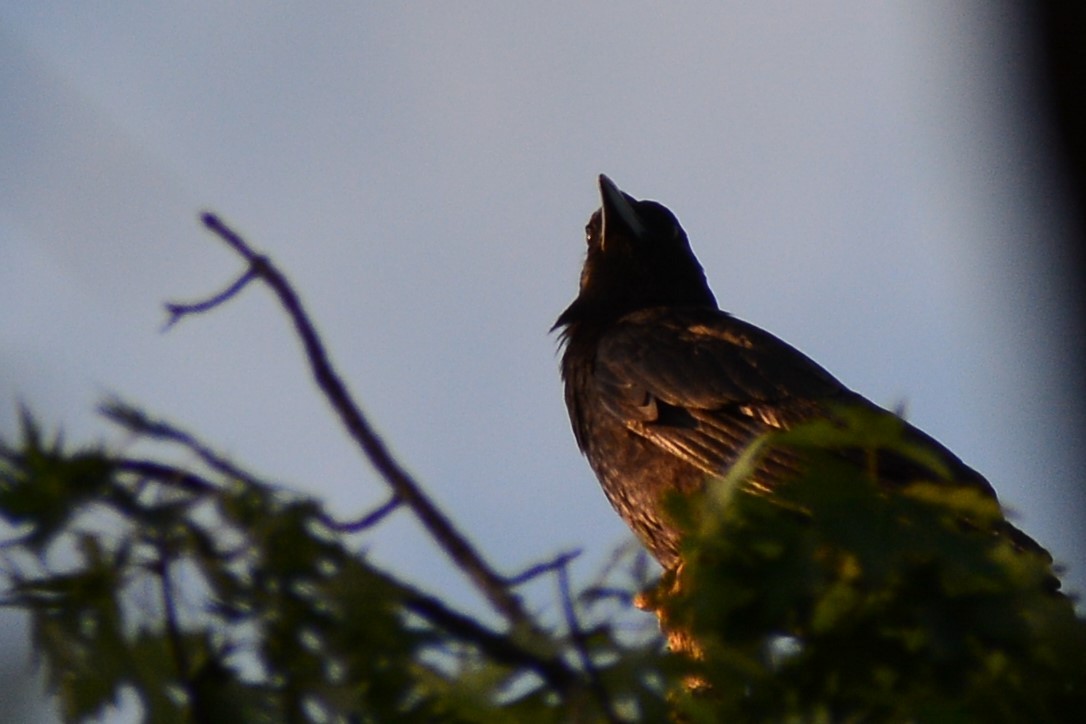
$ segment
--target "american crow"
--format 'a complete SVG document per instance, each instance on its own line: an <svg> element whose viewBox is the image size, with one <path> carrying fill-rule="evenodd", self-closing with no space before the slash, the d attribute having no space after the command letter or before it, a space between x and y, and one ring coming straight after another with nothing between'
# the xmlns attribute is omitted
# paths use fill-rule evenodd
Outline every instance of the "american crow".
<svg viewBox="0 0 1086 724"><path fill-rule="evenodd" d="M602 204L586 226L587 250L578 296L556 321L564 348L561 364L566 403L576 441L595 472L609 501L666 570L679 563L679 535L662 508L662 498L674 491L685 493L700 489L709 476L725 473L749 444L766 431L789 428L808 419L831 416L839 404L857 405L890 414L846 387L804 354L772 335L720 310L675 215L659 203L633 199L602 174L599 181ZM989 482L930 436L906 424L904 434L939 458L955 482L974 487L995 498ZM937 476L915 461L883 452L876 465L879 481L893 485ZM750 484L768 490L798 467L796 455L777 450L760 461ZM1001 530L1020 547L1042 550L1033 540L1008 524Z"/></svg>

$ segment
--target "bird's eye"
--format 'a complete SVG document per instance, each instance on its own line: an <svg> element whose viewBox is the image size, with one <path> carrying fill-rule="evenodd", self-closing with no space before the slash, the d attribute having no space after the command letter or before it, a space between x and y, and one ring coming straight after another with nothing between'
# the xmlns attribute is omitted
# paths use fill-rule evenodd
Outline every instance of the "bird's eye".
<svg viewBox="0 0 1086 724"><path fill-rule="evenodd" d="M585 226L585 236L586 244L591 245L593 238L593 233L592 224L590 223Z"/></svg>

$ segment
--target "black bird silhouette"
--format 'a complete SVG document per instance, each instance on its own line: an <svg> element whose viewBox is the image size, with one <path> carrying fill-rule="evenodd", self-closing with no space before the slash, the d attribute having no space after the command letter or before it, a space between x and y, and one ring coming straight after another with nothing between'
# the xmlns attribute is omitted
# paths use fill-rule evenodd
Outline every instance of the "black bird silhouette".
<svg viewBox="0 0 1086 724"><path fill-rule="evenodd" d="M789 428L803 421L832 415L839 405L852 404L891 414L847 388L810 358L771 334L721 311L676 216L659 203L633 199L602 174L599 183L602 204L586 225L587 251L578 296L556 321L564 348L561 365L566 402L576 442L587 458L611 504L666 570L679 563L679 534L663 510L662 499L669 492L689 493L701 489L708 477L726 472L749 444L766 431ZM989 482L933 438L905 423L905 436L932 452L956 484L972 486L995 498ZM882 451L876 465L879 481L892 485L940 476L911 458ZM750 484L768 490L802 464L795 455L776 449L759 461ZM1006 522L1000 531L1022 548L1044 551L1030 538Z"/></svg>

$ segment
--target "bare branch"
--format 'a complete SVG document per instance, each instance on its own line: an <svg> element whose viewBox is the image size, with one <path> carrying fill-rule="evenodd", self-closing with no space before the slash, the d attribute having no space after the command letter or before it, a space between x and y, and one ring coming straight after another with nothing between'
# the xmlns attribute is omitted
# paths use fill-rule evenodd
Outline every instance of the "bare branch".
<svg viewBox="0 0 1086 724"><path fill-rule="evenodd" d="M535 624L525 611L519 598L510 591L504 579L491 568L468 540L424 493L419 485L391 454L352 398L330 361L323 344L300 300L290 283L270 260L258 254L235 232L213 214L207 213L202 216L203 224L250 264L250 270L270 287L293 322L296 332L303 343L312 374L318 386L366 457L392 490L394 496L410 508L430 534L453 561L474 583L496 610L503 614L510 623L531 630L536 630Z"/></svg>
<svg viewBox="0 0 1086 724"><path fill-rule="evenodd" d="M369 513L354 521L348 521L342 522L329 520L326 524L334 531L348 533L356 533L375 525L400 506L403 501L393 494L390 499Z"/></svg>
<svg viewBox="0 0 1086 724"><path fill-rule="evenodd" d="M208 466L226 477L254 485L263 484L257 477L235 465L190 434L167 422L148 418L144 412L115 400L102 406L101 411L106 417L133 432L180 445L196 455ZM199 495L219 491L219 486L196 473L161 462L118 457L110 462L120 471L128 472ZM374 510L354 521L340 521L322 512L320 521L331 530L348 533L357 533L378 523L402 504L401 500L394 496Z"/></svg>
<svg viewBox="0 0 1086 724"><path fill-rule="evenodd" d="M561 553L551 560L538 564L529 567L520 573L504 579L507 585L514 587L519 586L539 576L565 567L573 560L581 554L581 549Z"/></svg>
<svg viewBox="0 0 1086 724"><path fill-rule="evenodd" d="M466 641L470 641L495 660L506 664L523 667L535 672L556 692L565 695L578 683L578 674L569 668L558 658L551 658L524 648L516 642L515 638L492 631L473 619L448 607L439 599L405 587L409 591L403 600L406 608L427 620L432 624Z"/></svg>
<svg viewBox="0 0 1086 724"><path fill-rule="evenodd" d="M250 282L257 277L255 267L251 266L242 275L223 291L203 301L192 303L166 303L165 307L170 316L163 328L166 331L188 314L196 314L208 311L234 297Z"/></svg>
<svg viewBox="0 0 1086 724"><path fill-rule="evenodd" d="M223 457L201 442L196 437L165 421L151 419L141 411L118 400L113 400L102 405L99 411L107 418L131 431L145 436L178 444L194 453L209 467L224 476L258 486L262 483L254 476Z"/></svg>
<svg viewBox="0 0 1086 724"><path fill-rule="evenodd" d="M620 720L613 710L610 696L605 687L587 648L586 636L580 625L574 606L568 574L568 566L562 564L555 569L565 617L571 641L587 677L591 691L596 698L607 721L617 724Z"/></svg>
<svg viewBox="0 0 1086 724"><path fill-rule="evenodd" d="M180 627L172 583L170 577L170 562L167 546L160 540L157 545L159 557L154 563L153 571L158 578L164 613L167 640L176 670L178 678L189 688L191 671ZM191 689L188 693L192 694Z"/></svg>
<svg viewBox="0 0 1086 724"><path fill-rule="evenodd" d="M179 488L191 494L202 495L218 491L219 487L210 481L190 471L175 466L153 461L129 458L117 458L110 461L119 472L130 473L169 486Z"/></svg>
<svg viewBox="0 0 1086 724"><path fill-rule="evenodd" d="M260 259L259 255L235 232L231 229L213 213L207 212L201 215L202 221L207 228L218 236L232 248L238 254L255 266Z"/></svg>

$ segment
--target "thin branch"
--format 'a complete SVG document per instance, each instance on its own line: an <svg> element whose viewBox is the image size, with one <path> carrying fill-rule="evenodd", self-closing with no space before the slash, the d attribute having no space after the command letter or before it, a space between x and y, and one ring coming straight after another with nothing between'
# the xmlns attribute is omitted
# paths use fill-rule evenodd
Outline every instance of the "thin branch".
<svg viewBox="0 0 1086 724"><path fill-rule="evenodd" d="M169 486L179 488L188 493L199 495L204 495L219 491L220 487L193 472L171 465L154 461L128 458L118 458L111 461L117 471L129 473Z"/></svg>
<svg viewBox="0 0 1086 724"><path fill-rule="evenodd" d="M390 487L394 495L410 508L430 534L453 561L475 584L495 609L504 615L510 623L533 630L537 628L524 609L518 597L511 593L504 580L484 560L478 551L429 498L414 479L394 458L352 398L330 361L322 341L291 284L270 260L258 254L236 233L213 214L207 213L202 216L203 224L250 264L250 270L270 287L291 319L302 342L315 381L349 433L373 466Z"/></svg>
<svg viewBox="0 0 1086 724"><path fill-rule="evenodd" d="M160 539L157 543L160 558L155 562L154 571L159 578L164 611L167 644L177 672L178 684L186 694L189 714L184 720L201 722L210 720L204 695L199 684L199 671L194 667L187 651L178 613L174 589L170 574L170 558L167 544Z"/></svg>
<svg viewBox="0 0 1086 724"><path fill-rule="evenodd" d="M441 629L475 645L496 661L525 668L536 673L557 693L564 696L577 685L579 676L558 658L549 658L520 646L513 637L492 631L473 619L447 607L441 600L410 588L403 600L405 607Z"/></svg>
<svg viewBox="0 0 1086 724"><path fill-rule="evenodd" d="M141 411L118 400L113 400L102 405L99 410L105 417L131 431L148 437L178 444L197 455L207 466L226 477L259 487L264 485L260 480L217 453L189 433L165 421L151 419Z"/></svg>
<svg viewBox="0 0 1086 724"><path fill-rule="evenodd" d="M148 418L142 411L115 400L102 406L101 411L106 417L133 432L180 445L198 456L205 464L226 477L244 482L248 485L266 485L262 481L229 461L193 436L168 422ZM159 483L180 488L189 493L200 495L218 492L222 488L196 473L161 462L126 458L118 458L111 461L117 470L142 476ZM330 530L347 533L356 533L375 525L401 505L402 501L394 496L374 510L354 521L340 521L322 512L319 519Z"/></svg>
<svg viewBox="0 0 1086 724"><path fill-rule="evenodd" d="M400 506L403 501L393 494L390 499L369 513L354 521L335 521L330 519L325 522L329 528L338 532L349 533L357 533L375 525Z"/></svg>
<svg viewBox="0 0 1086 724"><path fill-rule="evenodd" d="M617 724L620 720L613 710L611 699L587 648L586 637L580 626L574 607L569 579L568 567L563 565L556 568L556 572L563 609L572 643L577 653L589 682L590 689L600 705L603 715L607 721Z"/></svg>
<svg viewBox="0 0 1086 724"><path fill-rule="evenodd" d="M205 226L223 240L237 253L245 259L256 266L258 262L267 260L258 254L235 232L231 229L212 212L202 214L201 219Z"/></svg>
<svg viewBox="0 0 1086 724"><path fill-rule="evenodd" d="M254 267L250 267L242 275L223 291L203 301L192 303L166 303L165 307L170 316L163 328L166 331L188 314L196 314L208 311L232 298L242 290L248 283L258 277Z"/></svg>
<svg viewBox="0 0 1086 724"><path fill-rule="evenodd" d="M504 579L507 585L514 587L522 585L542 575L565 567L581 554L581 549L561 553L551 560L531 566L520 573Z"/></svg>
<svg viewBox="0 0 1086 724"><path fill-rule="evenodd" d="M32 541L34 538L35 532L32 528L31 532L6 540L0 541L0 554L7 549L17 549L22 548ZM5 576L10 577L7 573Z"/></svg>
<svg viewBox="0 0 1086 724"><path fill-rule="evenodd" d="M192 672L181 629L169 571L170 565L166 543L158 541L157 546L159 557L154 564L153 569L159 580L164 612L166 639L177 674L179 684L184 688L189 698L194 700L197 693L194 688L191 679Z"/></svg>
<svg viewBox="0 0 1086 724"><path fill-rule="evenodd" d="M582 592L582 598L586 598L592 601L602 601L613 600L627 605L631 605L631 601L637 596L629 590L616 587L600 586L593 586L586 589Z"/></svg>

